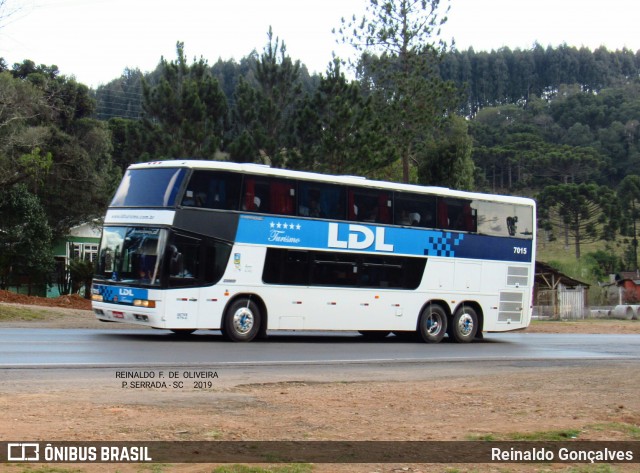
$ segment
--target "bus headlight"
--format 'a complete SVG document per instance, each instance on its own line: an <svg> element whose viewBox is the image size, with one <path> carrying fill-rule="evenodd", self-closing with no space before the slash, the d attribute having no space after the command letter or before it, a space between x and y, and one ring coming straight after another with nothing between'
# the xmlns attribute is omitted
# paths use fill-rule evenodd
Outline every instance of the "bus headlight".
<svg viewBox="0 0 640 473"><path fill-rule="evenodd" d="M99 294L92 294L91 296L91 300L94 301L99 302L103 302L103 296Z"/></svg>
<svg viewBox="0 0 640 473"><path fill-rule="evenodd" d="M132 304L137 307L154 308L156 307L156 301L150 300L135 299Z"/></svg>

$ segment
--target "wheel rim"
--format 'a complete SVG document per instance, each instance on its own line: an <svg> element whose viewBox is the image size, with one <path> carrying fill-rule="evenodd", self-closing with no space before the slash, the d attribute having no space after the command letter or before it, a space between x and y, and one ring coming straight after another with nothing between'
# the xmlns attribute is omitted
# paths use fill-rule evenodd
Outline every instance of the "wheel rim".
<svg viewBox="0 0 640 473"><path fill-rule="evenodd" d="M463 313L459 318L457 324L458 332L463 336L469 336L472 332L474 328L474 322L472 316L467 313Z"/></svg>
<svg viewBox="0 0 640 473"><path fill-rule="evenodd" d="M254 324L254 315L248 308L244 307L239 309L234 313L233 320L233 326L236 332L241 334L245 334L249 332L252 328Z"/></svg>
<svg viewBox="0 0 640 473"><path fill-rule="evenodd" d="M438 335L442 329L442 324L440 318L436 313L430 313L426 320L426 329L428 334L432 336Z"/></svg>

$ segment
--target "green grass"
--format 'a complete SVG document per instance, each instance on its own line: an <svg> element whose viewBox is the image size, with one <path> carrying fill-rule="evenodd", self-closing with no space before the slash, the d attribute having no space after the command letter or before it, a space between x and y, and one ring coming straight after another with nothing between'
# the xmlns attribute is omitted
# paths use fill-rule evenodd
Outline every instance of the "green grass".
<svg viewBox="0 0 640 473"><path fill-rule="evenodd" d="M567 429L569 430L545 431L527 433L517 432L499 434L492 434L472 435L468 436L468 440L491 441L563 441L575 439L579 436L581 430Z"/></svg>
<svg viewBox="0 0 640 473"><path fill-rule="evenodd" d="M235 465L223 466L215 468L212 472L217 473L310 473L312 470L312 466L308 464L290 464L292 465L261 467L259 466Z"/></svg>
<svg viewBox="0 0 640 473"><path fill-rule="evenodd" d="M598 464L596 465L586 465L582 466L572 467L567 470L562 470L558 473L616 473L618 470L611 466L606 464Z"/></svg>
<svg viewBox="0 0 640 473"><path fill-rule="evenodd" d="M0 305L0 322L5 321L27 321L44 320L46 317L46 313L36 308L11 306L7 305Z"/></svg>
<svg viewBox="0 0 640 473"><path fill-rule="evenodd" d="M597 431L604 431L608 432L612 431L624 433L628 438L628 440L640 440L640 426L635 425L626 423L618 422L611 422L609 423L596 424L588 426L588 428Z"/></svg>
<svg viewBox="0 0 640 473"><path fill-rule="evenodd" d="M42 466L24 466L20 465L18 470L8 470L10 471L14 471L17 473L82 473L85 471L81 469L71 469L58 467Z"/></svg>

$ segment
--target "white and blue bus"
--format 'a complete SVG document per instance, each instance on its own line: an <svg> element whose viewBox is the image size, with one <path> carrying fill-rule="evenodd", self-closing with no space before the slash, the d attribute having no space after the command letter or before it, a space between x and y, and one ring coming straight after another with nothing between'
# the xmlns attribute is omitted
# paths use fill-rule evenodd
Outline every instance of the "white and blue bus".
<svg viewBox="0 0 640 473"><path fill-rule="evenodd" d="M353 176L336 176L271 168L263 165L187 160L175 160L130 165L106 213L92 292L93 310L98 320L131 323L188 334L196 330L219 330L232 341L249 341L275 330L357 331L372 338L412 333L426 342L439 342L446 336L457 342L469 342L485 333L524 329L530 324L536 241L535 201L525 198L465 192L442 188L374 181Z"/></svg>

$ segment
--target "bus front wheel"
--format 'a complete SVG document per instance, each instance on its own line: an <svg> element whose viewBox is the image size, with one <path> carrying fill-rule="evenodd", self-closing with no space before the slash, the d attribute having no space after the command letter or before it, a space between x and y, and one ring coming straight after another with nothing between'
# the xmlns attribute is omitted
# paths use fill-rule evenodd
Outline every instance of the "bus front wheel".
<svg viewBox="0 0 640 473"><path fill-rule="evenodd" d="M248 342L254 339L259 333L261 322L261 316L259 308L254 302L247 298L242 298L233 302L228 308L225 315L223 334L229 339L236 342Z"/></svg>
<svg viewBox="0 0 640 473"><path fill-rule="evenodd" d="M418 332L423 341L429 343L439 343L443 338L447 331L447 315L443 308L436 304L429 304L423 311L420 317Z"/></svg>
<svg viewBox="0 0 640 473"><path fill-rule="evenodd" d="M452 318L449 328L449 334L457 343L469 343L475 338L478 328L478 318L474 308L463 305L457 309Z"/></svg>

